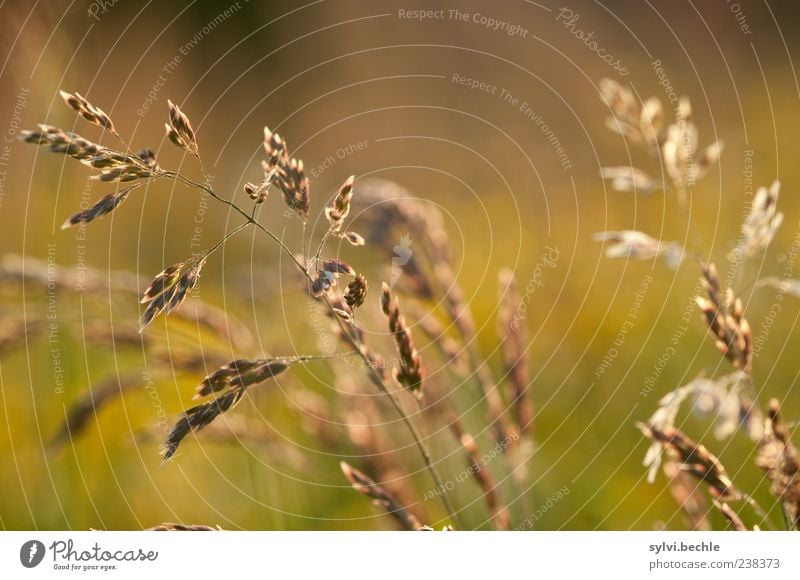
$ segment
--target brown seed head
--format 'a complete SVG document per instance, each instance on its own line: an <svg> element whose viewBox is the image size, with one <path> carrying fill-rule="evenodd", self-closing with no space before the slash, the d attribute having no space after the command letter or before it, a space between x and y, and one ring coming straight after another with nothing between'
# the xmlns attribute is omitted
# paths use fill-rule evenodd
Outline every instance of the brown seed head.
<svg viewBox="0 0 800 580"><path fill-rule="evenodd" d="M169 140L178 147L185 150L195 156L199 158L199 151L194 130L188 118L180 109L177 105L168 100L169 116L169 122L165 124Z"/></svg>
<svg viewBox="0 0 800 580"><path fill-rule="evenodd" d="M343 297L346 304L352 309L357 308L364 304L368 288L368 284L364 275L358 274L348 285Z"/></svg>
<svg viewBox="0 0 800 580"><path fill-rule="evenodd" d="M416 349L411 332L407 326L404 318L401 314L398 299L392 295L390 287L384 282L382 286L381 303L382 310L388 319L389 329L393 336L399 357L399 367L395 369L395 379L417 397L421 397L421 390L424 373L419 353Z"/></svg>

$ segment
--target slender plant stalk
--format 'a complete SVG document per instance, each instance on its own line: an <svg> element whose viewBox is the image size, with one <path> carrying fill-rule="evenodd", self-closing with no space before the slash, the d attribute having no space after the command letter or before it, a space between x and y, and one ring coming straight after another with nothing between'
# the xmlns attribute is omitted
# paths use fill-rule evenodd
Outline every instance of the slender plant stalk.
<svg viewBox="0 0 800 580"><path fill-rule="evenodd" d="M398 397L391 392L385 383L384 379L373 366L359 339L352 332L345 322L335 314L334 308L327 297L323 295L322 300L330 311L342 330L342 334L355 351L363 359L368 370L379 389L389 400L402 420L411 435L436 486L443 492L441 495L444 506L451 520L457 527L461 527L457 513L446 493L443 481L436 467L419 431L411 419ZM224 241L247 226L252 225L272 239L306 277L309 281L313 281L308 265L301 262L293 252L277 236L255 219L254 214L249 214L234 202L221 196L207 184L200 184L176 172L164 171L163 175L177 180L192 188L202 190L216 200L228 206L245 218L246 222L230 232L208 252L216 250Z"/></svg>

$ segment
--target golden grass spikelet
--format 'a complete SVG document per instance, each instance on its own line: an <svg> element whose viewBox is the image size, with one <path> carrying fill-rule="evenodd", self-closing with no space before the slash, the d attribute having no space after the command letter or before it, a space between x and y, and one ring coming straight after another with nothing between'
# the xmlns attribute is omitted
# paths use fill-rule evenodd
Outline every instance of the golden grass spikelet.
<svg viewBox="0 0 800 580"><path fill-rule="evenodd" d="M488 461L481 456L474 438L463 430L461 423L457 417L451 415L449 423L451 430L460 443L467 460L467 470L473 477L483 494L484 501L497 530L510 530L510 516L506 507L502 502L499 489L487 466Z"/></svg>
<svg viewBox="0 0 800 580"><path fill-rule="evenodd" d="M71 215L61 226L62 230L72 227L79 224L86 224L96 219L104 216L112 212L126 200L131 191L141 185L138 184L124 189L120 191L109 194L104 197L89 208Z"/></svg>
<svg viewBox="0 0 800 580"><path fill-rule="evenodd" d="M195 399L223 391L213 400L195 406L185 411L181 419L174 425L162 447L163 461L167 461L177 450L180 443L189 433L198 431L206 427L218 417L230 410L239 403L248 388L261 383L282 373L295 364L319 358L312 356L298 356L255 360L239 359L227 363L206 377L196 389Z"/></svg>
<svg viewBox="0 0 800 580"><path fill-rule="evenodd" d="M189 433L201 430L221 415L235 407L245 394L246 388L243 384L231 388L213 400L197 405L186 410L181 418L173 427L161 447L163 459L162 463L168 461L176 452L180 443Z"/></svg>
<svg viewBox="0 0 800 580"><path fill-rule="evenodd" d="M499 286L498 335L501 343L505 374L508 391L507 400L511 402L515 423L519 433L525 433L530 427L533 420L533 408L528 394L529 382L527 363L527 336L524 316L520 310L521 300L514 275L511 270L505 269L499 273Z"/></svg>
<svg viewBox="0 0 800 580"><path fill-rule="evenodd" d="M741 253L746 256L753 256L766 249L774 238L783 220L783 213L777 211L777 203L780 191L780 182L776 180L769 188L760 187L755 194L750 211L742 227L742 238Z"/></svg>
<svg viewBox="0 0 800 580"><path fill-rule="evenodd" d="M276 175L277 183L281 190L285 204L306 222L308 220L310 208L309 183L305 173L303 161L291 158L288 163L279 167Z"/></svg>
<svg viewBox="0 0 800 580"><path fill-rule="evenodd" d="M616 259L649 260L659 257L663 259L670 268L675 269L683 261L684 253L682 246L676 242L664 242L639 231L633 230L624 230L620 231L606 231L596 233L593 237L596 242L610 242L606 249L605 255L609 258Z"/></svg>
<svg viewBox="0 0 800 580"><path fill-rule="evenodd" d="M750 325L744 317L742 302L733 292L730 288L726 289L724 301L721 296L722 292L715 265L710 263L704 268L701 282L708 298L696 297L696 303L703 314L706 322L715 339L715 344L720 352L729 360L734 367L749 374L751 365L753 340Z"/></svg>
<svg viewBox="0 0 800 580"><path fill-rule="evenodd" d="M284 166L289 163L288 150L286 142L278 133L272 132L269 127L264 126L264 139L263 144L267 160L261 163L264 169L266 181L271 181L279 167Z"/></svg>
<svg viewBox="0 0 800 580"><path fill-rule="evenodd" d="M344 301L351 309L355 309L363 305L368 289L368 283L366 277L359 273L348 285L343 296Z"/></svg>
<svg viewBox="0 0 800 580"><path fill-rule="evenodd" d="M786 521L790 529L800 530L800 456L789 439L789 434L780 413L780 402L776 399L771 399L768 404L766 426L765 431L759 446L756 463L765 473L767 478L770 482L770 491L779 501Z"/></svg>
<svg viewBox="0 0 800 580"><path fill-rule="evenodd" d="M614 190L622 192L635 192L644 194L652 192L657 186L657 181L643 171L637 168L629 166L618 166L616 167L605 167L601 168L600 173L601 178L608 179L612 181L611 185Z"/></svg>
<svg viewBox="0 0 800 580"><path fill-rule="evenodd" d="M140 333L157 316L163 312L168 315L184 301L195 287L199 279L200 273L206 261L206 255L188 261L171 265L156 276L144 292L140 302L147 305L140 319Z"/></svg>
<svg viewBox="0 0 800 580"><path fill-rule="evenodd" d="M187 151L199 159L199 150L194 130L187 116L181 110L181 109L170 100L167 101L169 112L169 122L165 124L168 139L176 146Z"/></svg>
<svg viewBox="0 0 800 580"><path fill-rule="evenodd" d="M60 95L67 105L89 122L104 128L119 138L119 136L109 116L103 110L98 107L93 105L86 99L78 93L71 93L61 90Z"/></svg>
<svg viewBox="0 0 800 580"><path fill-rule="evenodd" d="M681 468L708 485L713 497L723 500L734 499L739 499L741 495L734 485L721 462L702 445L695 442L684 433L673 427L668 427L661 429L642 423L635 424L648 439L661 444L667 451L672 453Z"/></svg>
<svg viewBox="0 0 800 580"><path fill-rule="evenodd" d="M141 151L136 155L125 153L96 144L72 132L66 132L56 127L40 124L37 131L24 130L20 132L19 139L25 142L40 145L47 145L49 151L76 159L86 166L100 170L99 174L92 176L92 179L108 182L116 181L125 182L153 176L159 171L154 154L151 150L147 149Z"/></svg>
<svg viewBox="0 0 800 580"><path fill-rule="evenodd" d="M417 518L406 510L384 487L378 484L362 472L342 461L340 467L345 477L355 490L374 500L374 504L382 508L398 522L404 530L415 531L423 527Z"/></svg>
<svg viewBox="0 0 800 580"><path fill-rule="evenodd" d="M206 377L196 389L195 399L199 398L233 387L246 387L263 382L268 379L281 374L300 359L274 358L276 359L258 359L254 360L238 359L227 363Z"/></svg>
<svg viewBox="0 0 800 580"><path fill-rule="evenodd" d="M330 205L325 208L325 216L329 223L331 231L336 232L340 230L345 219L349 215L351 200L353 196L353 187L355 176L351 174L342 185Z"/></svg>
<svg viewBox="0 0 800 580"><path fill-rule="evenodd" d="M411 332L404 318L400 312L399 302L397 298L393 296L390 287L385 282L382 284L381 307L388 320L389 329L393 336L399 357L399 367L395 369L394 375L396 380L418 398L422 395L421 390L424 373L419 354L415 346Z"/></svg>
<svg viewBox="0 0 800 580"><path fill-rule="evenodd" d="M342 237L352 245L358 247L365 245L365 239L361 235L356 232L352 231L347 231L342 234Z"/></svg>

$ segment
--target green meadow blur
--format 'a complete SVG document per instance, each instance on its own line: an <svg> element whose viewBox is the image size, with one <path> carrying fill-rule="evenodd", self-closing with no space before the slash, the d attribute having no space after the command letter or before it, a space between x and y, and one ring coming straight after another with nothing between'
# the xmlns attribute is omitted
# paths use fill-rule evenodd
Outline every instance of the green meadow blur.
<svg viewBox="0 0 800 580"><path fill-rule="evenodd" d="M477 319L481 350L496 377L503 373L496 329L498 271L513 268L526 299L531 394L536 411L526 499L517 498L500 462L492 465L515 524L536 529L681 529L686 525L661 475L649 485L641 464L647 445L633 424L653 413L660 397L698 375L728 372L691 303L699 271L691 262L672 272L661 262L609 261L591 235L604 230L639 229L664 240L688 240L687 227L669 197L615 192L597 175L601 166L632 165L660 176L658 164L604 126L607 113L595 85L606 76L668 103L669 88L692 99L701 147L721 138L726 144L721 163L692 190L691 221L705 251L723 270L754 188L781 179L784 224L765 260L755 260L742 282L751 326L765 340L753 368L763 401L777 396L789 421L800 417L796 347L800 300L751 287L757 275L783 275L800 225L797 112L798 7L784 5L660 2L538 4L525 2L249 2L137 3L122 1L69 4L11 1L0 5L0 126L4 139L0 207L3 254L32 256L68 267L131 271L146 278L212 244L239 221L227 209L173 183L156 183L80 234L59 225L87 199L97 200L114 188L88 179L88 168L14 140L15 133L43 121L97 140L101 133L63 106L57 90L78 91L108 112L131 147L153 147L162 166L201 179L198 164L163 138L168 98L179 104L195 125L203 163L216 189L250 207L241 185L259 177L263 125L278 129L309 171L313 209L318 210L349 174L393 180L442 211L460 284ZM186 438L173 461L160 465L158 429L188 406L205 369L190 374L145 356L140 345L88 341L86 329L96 325L131 326L139 315L134 294L89 297L60 291L52 308L42 287L5 281L0 288L0 315L31 320L29 337L3 350L0 360L0 470L0 526L5 529L139 529L167 521L216 525L229 529L392 529L391 521L347 485L338 466L343 457L359 468L358 452L345 440L336 448L311 436L291 403L295 391L312 391L331 403L340 363L313 363L258 388L233 413L257 424L277 445ZM197 295L247 326L254 340L246 353L214 333L158 318L150 331L175 357L201 354L214 363L244 356L321 352L300 283L273 245L247 231L208 261ZM777 515L745 435L715 441L709 417L681 414L683 428L720 456L736 482ZM150 384L109 402L75 439L58 449L48 445L70 406L89 386L131 371ZM421 500L432 485L390 409L385 410L398 464L410 476L427 522L444 518L439 502ZM420 336L424 362L440 388L458 388L457 401L485 453L492 447L471 385L451 385L442 363ZM361 249L341 248L342 256L370 278L372 291L364 326L380 334L376 291L392 260L369 246ZM432 449L447 479L465 470L464 459L446 428L430 425ZM297 248L301 230L274 191L260 212L261 220ZM491 529L476 486L467 480L452 491L467 528ZM308 229L319 237L325 227L313 218ZM390 354L391 344L378 336L375 346ZM369 212L355 217L353 229L369 220Z"/></svg>

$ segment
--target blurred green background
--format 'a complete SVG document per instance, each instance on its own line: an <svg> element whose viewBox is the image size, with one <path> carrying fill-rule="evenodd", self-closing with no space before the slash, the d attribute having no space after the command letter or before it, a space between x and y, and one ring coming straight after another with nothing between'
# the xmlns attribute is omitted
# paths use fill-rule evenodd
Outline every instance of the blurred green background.
<svg viewBox="0 0 800 580"><path fill-rule="evenodd" d="M662 239L686 240L687 230L669 198L658 192L645 196L614 192L598 176L599 167L632 164L660 176L658 165L603 126L608 110L598 97L596 83L605 76L631 87L642 97L668 98L652 63L660 61L676 94L691 97L702 146L721 138L727 143L720 165L692 191L691 219L708 254L724 266L753 190L780 177L785 223L767 258L754 264L750 274L782 274L800 222L797 60L800 16L797 3L573 2L567 5L523 2L248 2L138 3L4 2L0 7L0 125L5 141L0 219L3 253L48 258L68 268L84 262L100 271L130 270L146 278L193 253L192 237L199 224L201 247L211 246L236 219L212 203L205 211L196 192L163 182L136 193L111 216L87 227L85 241L58 227L87 197L96 200L114 188L88 180L88 168L14 140L14 133L43 121L97 140L100 131L77 119L61 102L57 90L78 91L108 112L132 147L153 147L161 165L199 178L198 166L163 139L168 97L181 106L195 125L205 166L217 189L246 203L241 184L258 178L263 125L278 129L310 170L313 205L317 209L349 174L392 179L442 210L458 276L478 323L481 350L497 376L501 366L495 327L498 270L513 268L524 291L529 280L539 279L528 310L531 393L537 412L526 502L502 486L516 526L563 488L570 492L535 520L535 529L646 529L685 526L662 477L647 485L641 462L647 445L632 424L651 415L659 397L701 373L727 372L697 313L648 396L641 391L689 307L698 272L690 263L673 272L660 263L606 260L591 234L602 230L640 229ZM316 363L260 388L233 413L256 423L271 443L186 440L175 460L161 467L157 439L136 439L136 434L160 423L159 410L173 423L205 372L172 371L169 360L145 359L141 345L87 339L87 327L130 326L139 314L134 294L94 296L58 291L56 322L64 385L60 388L47 332L48 294L36 285L5 282L0 307L4 320L31 320L29 337L5 347L0 365L3 427L0 431L0 525L5 529L136 529L167 521L204 523L234 529L388 529L391 523L345 483L337 464L344 456L358 468L358 452L343 439L333 446L315 436L291 401L294 393L317 393L326 409L337 396L332 387L342 365ZM159 319L151 331L170 356L207 355L210 364L244 355L319 352L306 300L273 246L247 232L208 262L198 296L246 324L255 340L247 353L207 330ZM781 398L790 421L800 414L796 344L800 300L786 298L754 365L754 377L764 396ZM156 377L150 390L135 389L109 403L75 440L56 450L47 445L72 401L110 376L142 369ZM745 435L715 442L707 418L681 415L686 430L720 455L737 484L772 506ZM368 247L342 255L371 277L373 297L364 325L379 333L375 288L391 264L386 256ZM296 246L300 230L273 193L261 213L263 221ZM453 491L467 526L489 529L475 486L468 482ZM434 430L431 446L447 475L463 470L463 458L449 433ZM757 334L776 299L774 290L745 291L749 319ZM407 449L389 458L407 472L421 499L430 484L417 456ZM653 276L624 343L613 345L647 276ZM575 31L582 31L627 68L627 76L607 65ZM487 452L491 445L476 412L465 419ZM444 17L418 21L401 15L417 9L444 10ZM408 445L390 410L385 411L394 446ZM555 268L536 268L549 246L560 251ZM437 502L420 505L428 522L443 517ZM429 371L448 388L441 362L430 356ZM458 388L464 410L475 404L473 389ZM482 15L517 27L514 36L482 19ZM596 369L615 347L613 362L599 377ZM486 91L457 82L463 78L486 84ZM552 131L552 136L531 118L536 113ZM580 17L568 25L563 7Z"/></svg>

